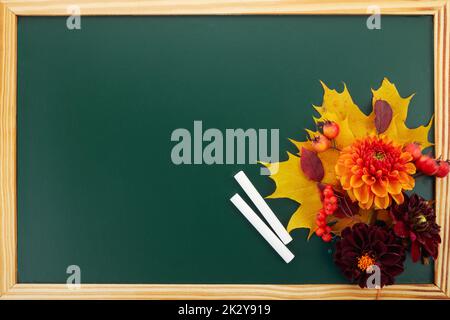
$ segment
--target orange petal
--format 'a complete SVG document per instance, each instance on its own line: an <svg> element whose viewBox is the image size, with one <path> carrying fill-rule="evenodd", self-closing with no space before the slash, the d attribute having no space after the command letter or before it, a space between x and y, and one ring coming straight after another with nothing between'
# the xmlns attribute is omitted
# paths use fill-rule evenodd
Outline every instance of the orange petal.
<svg viewBox="0 0 450 320"><path fill-rule="evenodd" d="M400 193L401 193L402 189L402 184L397 180L389 180L388 186L387 187L387 191L391 194L396 195Z"/></svg>
<svg viewBox="0 0 450 320"><path fill-rule="evenodd" d="M398 178L401 183L404 184L408 183L409 181L408 174L404 172L399 172Z"/></svg>
<svg viewBox="0 0 450 320"><path fill-rule="evenodd" d="M400 159L404 161L402 162L408 162L412 160L413 160L413 158L409 152L402 152L400 156Z"/></svg>
<svg viewBox="0 0 450 320"><path fill-rule="evenodd" d="M353 174L357 174L360 169L361 168L357 165L355 165L351 167L351 171Z"/></svg>
<svg viewBox="0 0 450 320"><path fill-rule="evenodd" d="M366 209L364 210L370 209L366 206L368 205L365 203L358 202L358 204L361 209Z"/></svg>
<svg viewBox="0 0 450 320"><path fill-rule="evenodd" d="M402 184L403 189L407 190L411 190L414 188L415 182L414 178L404 172L399 172L399 180Z"/></svg>
<svg viewBox="0 0 450 320"><path fill-rule="evenodd" d="M375 195L379 197L383 197L387 196L387 183L386 183L380 179L376 179L378 180L373 184L371 186L371 190Z"/></svg>
<svg viewBox="0 0 450 320"><path fill-rule="evenodd" d="M376 178L370 175L365 174L365 175L362 176L362 180L365 181L363 182L370 186L371 185L375 183L376 182Z"/></svg>
<svg viewBox="0 0 450 320"><path fill-rule="evenodd" d="M361 186L361 187L353 189L354 193L355 196L358 201L362 203L367 203L369 199L369 187L365 185Z"/></svg>
<svg viewBox="0 0 450 320"><path fill-rule="evenodd" d="M366 210L372 209L370 208L372 207L374 198L373 194L369 193L369 197L368 201L364 203L360 202L358 202L359 207Z"/></svg>
<svg viewBox="0 0 450 320"><path fill-rule="evenodd" d="M374 201L374 197L376 196L372 195L374 194L369 192L369 197L367 202L366 203L366 208L364 209L370 209L372 206Z"/></svg>
<svg viewBox="0 0 450 320"><path fill-rule="evenodd" d="M400 173L396 170L391 171L388 175L390 175L388 176L394 178L398 178L399 174Z"/></svg>
<svg viewBox="0 0 450 320"><path fill-rule="evenodd" d="M381 209L385 209L389 206L390 200L389 196L381 197L375 196L374 203L375 201L375 206Z"/></svg>
<svg viewBox="0 0 450 320"><path fill-rule="evenodd" d="M335 167L335 171L338 176L343 176L345 174L346 170L345 166L342 164L338 162Z"/></svg>
<svg viewBox="0 0 450 320"><path fill-rule="evenodd" d="M345 175L341 177L340 180L342 187L345 190L349 190L351 187L350 183L350 179L349 176Z"/></svg>
<svg viewBox="0 0 450 320"><path fill-rule="evenodd" d="M391 195L394 200L397 204L402 204L404 201L404 197L403 193L398 193L400 194Z"/></svg>
<svg viewBox="0 0 450 320"><path fill-rule="evenodd" d="M352 167L354 164L353 160L349 159L345 159L347 160L344 160L344 165L347 167Z"/></svg>
<svg viewBox="0 0 450 320"><path fill-rule="evenodd" d="M352 175L350 180L350 184L353 188L357 188L361 187L364 183L360 176L354 175Z"/></svg>
<svg viewBox="0 0 450 320"><path fill-rule="evenodd" d="M416 168L414 164L410 162L405 164L405 171L409 174L415 174L416 172Z"/></svg>
<svg viewBox="0 0 450 320"><path fill-rule="evenodd" d="M352 201L353 202L357 201L356 200L356 199L352 190L353 189L349 189L348 191L347 189L347 193L348 195Z"/></svg>

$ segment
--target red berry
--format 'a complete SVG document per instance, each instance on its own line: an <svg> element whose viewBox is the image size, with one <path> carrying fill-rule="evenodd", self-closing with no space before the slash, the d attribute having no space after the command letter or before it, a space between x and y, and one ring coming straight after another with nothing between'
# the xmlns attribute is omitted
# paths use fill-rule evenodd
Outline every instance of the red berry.
<svg viewBox="0 0 450 320"><path fill-rule="evenodd" d="M331 231L331 227L327 225L326 227L325 225L324 231L325 229L325 233L330 233Z"/></svg>
<svg viewBox="0 0 450 320"><path fill-rule="evenodd" d="M319 213L317 216L317 219L321 220L325 220L326 219L326 215L324 211L320 212Z"/></svg>
<svg viewBox="0 0 450 320"><path fill-rule="evenodd" d="M432 158L426 155L422 155L416 163L417 168L425 174L430 176L435 174L436 173L438 169L438 165L436 161Z"/></svg>
<svg viewBox="0 0 450 320"><path fill-rule="evenodd" d="M337 197L335 196L331 196L329 199L329 203L334 204L338 203L337 202Z"/></svg>
<svg viewBox="0 0 450 320"><path fill-rule="evenodd" d="M335 122L328 121L324 123L322 128L323 132L324 135L329 139L335 139L339 134L340 129L338 124Z"/></svg>
<svg viewBox="0 0 450 320"><path fill-rule="evenodd" d="M322 152L327 150L331 147L331 143L330 140L323 135L318 135L312 139L312 143L313 149L317 152Z"/></svg>
<svg viewBox="0 0 450 320"><path fill-rule="evenodd" d="M322 235L322 240L325 242L330 242L332 238L331 233L327 233Z"/></svg>
<svg viewBox="0 0 450 320"><path fill-rule="evenodd" d="M437 172L435 173L436 177L442 178L446 177L449 173L450 169L450 166L448 162L446 161L439 161L439 164Z"/></svg>
<svg viewBox="0 0 450 320"><path fill-rule="evenodd" d="M439 168L439 167L435 159L429 159L427 162L426 166L426 170L425 173L429 175L433 175L436 174Z"/></svg>
<svg viewBox="0 0 450 320"><path fill-rule="evenodd" d="M323 220L316 219L316 222L317 226L321 227L325 227L326 226L326 222L327 221Z"/></svg>
<svg viewBox="0 0 450 320"><path fill-rule="evenodd" d="M334 193L333 193L332 189L328 189L326 188L323 192L323 194L325 198L329 198L329 197L333 196Z"/></svg>
<svg viewBox="0 0 450 320"><path fill-rule="evenodd" d="M416 143L410 143L404 147L404 151L409 152L413 158L414 161L418 160L422 155L420 147L420 145Z"/></svg>
<svg viewBox="0 0 450 320"><path fill-rule="evenodd" d="M315 232L318 237L322 237L322 234L323 236L325 230L323 228L319 227L316 231L317 232Z"/></svg>
<svg viewBox="0 0 450 320"><path fill-rule="evenodd" d="M420 158L415 161L415 165L418 170L422 171L422 169L425 164L425 163L429 157L430 156L424 155L423 154Z"/></svg>

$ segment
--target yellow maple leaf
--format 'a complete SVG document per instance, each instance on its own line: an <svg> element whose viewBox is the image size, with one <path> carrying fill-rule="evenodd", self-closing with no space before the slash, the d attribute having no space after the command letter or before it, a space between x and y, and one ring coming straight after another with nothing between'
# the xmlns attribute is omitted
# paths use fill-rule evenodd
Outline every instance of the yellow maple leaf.
<svg viewBox="0 0 450 320"><path fill-rule="evenodd" d="M416 128L408 128L405 122L407 117L409 104L415 94L412 94L406 98L402 98L397 90L396 86L390 82L387 78L384 78L381 87L376 90L372 90L373 97L371 102L373 106L377 100L383 100L389 103L393 111L393 118L391 123L387 130L384 134L386 135L399 144L405 144L415 142L419 143L423 149L433 145L428 139L428 134L433 122L433 116L426 126L420 126ZM371 116L374 116L372 111Z"/></svg>
<svg viewBox="0 0 450 320"><path fill-rule="evenodd" d="M317 183L307 178L303 173L300 167L300 158L288 152L288 160L283 162L275 163L261 163L267 167L271 174L270 176L274 181L276 185L275 191L266 198L288 198L300 203L305 201L304 193L318 193Z"/></svg>
<svg viewBox="0 0 450 320"><path fill-rule="evenodd" d="M335 170L335 166L339 156L339 151L335 149L331 148L324 152L318 153L318 157L321 159L324 169L325 175L321 183L334 185L338 182L336 177ZM301 155L300 152L303 147L309 150L313 150L311 143L308 141L300 142L290 139L291 142L297 147L298 151L298 155Z"/></svg>
<svg viewBox="0 0 450 320"><path fill-rule="evenodd" d="M374 115L365 115L353 101L345 84L342 92L338 92L330 89L322 82L321 83L324 90L323 102L321 106L314 106L315 110L321 115L316 121L324 121L326 120L333 121L339 124L341 128L340 133L336 141L340 149L352 143L355 138L359 138L376 133L374 122Z"/></svg>
<svg viewBox="0 0 450 320"><path fill-rule="evenodd" d="M301 228L305 228L309 229L308 240L315 231L317 227L315 223L317 214L317 212L321 209L322 205L319 194L317 191L313 193L309 193L309 195L303 202L299 208L295 211L290 220L287 227L288 233L295 229Z"/></svg>
<svg viewBox="0 0 450 320"><path fill-rule="evenodd" d="M337 186L339 182L336 178L335 167L341 149L352 144L357 139L377 134L374 121L375 115L373 111L368 115L364 114L354 102L345 84L342 92L330 89L321 81L324 92L322 106L313 106L320 116L314 119L316 123L328 120L339 124L340 132L335 141L336 148L332 148L318 154L323 165L325 174L321 183ZM272 164L262 163L268 168L276 185L276 190L267 198L289 198L300 204L299 208L295 211L290 220L287 228L289 232L298 228L308 228L310 237L316 228L315 220L317 213L322 207L319 190L316 182L308 179L302 171L300 166L301 148L312 150L311 142L290 140L297 148L299 157L289 153L287 161ZM378 90L372 90L372 106L378 100L384 100L391 106L393 113L392 121L384 134L399 144L405 144L411 142L419 142L424 149L432 144L428 140L428 134L432 124L432 118L428 125L412 129L407 127L405 123L407 117L409 104L413 96L402 98L394 85L385 78ZM342 219L333 225L332 232L339 235L342 229L357 222L369 222L372 210L361 210L357 216ZM311 138L320 133L313 130L305 129Z"/></svg>
<svg viewBox="0 0 450 320"><path fill-rule="evenodd" d="M275 191L266 198L288 198L295 201L301 205L293 215L287 227L288 232L298 228L310 228L310 237L314 229L314 223L316 214L322 205L320 198L317 182L308 179L303 173L300 167L300 158L288 152L288 160L283 162L275 163L263 163L271 173L270 177L274 180L276 187Z"/></svg>

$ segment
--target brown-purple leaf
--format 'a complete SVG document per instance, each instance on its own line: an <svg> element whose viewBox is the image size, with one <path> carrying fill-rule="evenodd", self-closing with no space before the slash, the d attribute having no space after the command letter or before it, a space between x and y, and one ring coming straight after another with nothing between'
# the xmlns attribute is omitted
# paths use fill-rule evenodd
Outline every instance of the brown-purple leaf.
<svg viewBox="0 0 450 320"><path fill-rule="evenodd" d="M388 102L387 102L383 100L377 100L374 105L375 121L375 125L376 129L379 134L384 133L388 128L391 122L393 116L393 112L391 107Z"/></svg>
<svg viewBox="0 0 450 320"><path fill-rule="evenodd" d="M323 179L324 175L324 168L322 162L315 152L309 150L305 148L302 148L301 153L301 158L300 162L301 168L305 175L310 179L314 181L319 182Z"/></svg>

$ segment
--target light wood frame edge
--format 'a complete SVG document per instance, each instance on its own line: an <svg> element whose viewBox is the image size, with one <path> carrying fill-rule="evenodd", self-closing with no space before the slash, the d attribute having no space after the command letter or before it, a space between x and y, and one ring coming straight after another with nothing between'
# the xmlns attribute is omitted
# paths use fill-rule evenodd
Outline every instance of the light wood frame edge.
<svg viewBox="0 0 450 320"><path fill-rule="evenodd" d="M450 26L450 0L422 1L396 1L382 0L366 2L356 0L316 2L307 0L292 1L254 0L233 1L229 0L183 0L105 1L78 0L69 2L61 1L21 1L9 0L0 2L0 272L0 299L7 299L376 299L450 299L450 214L449 177L436 182L436 210L439 223L442 227L442 242L438 259L435 264L435 284L392 285L379 291L359 288L353 285L159 285L82 284L80 289L70 290L63 284L19 284L16 279L17 263L16 210L16 89L17 15L67 15L67 6L74 3L80 6L82 15L154 15L215 14L219 15L236 14L367 14L367 8L371 5L379 5L382 14L403 15L434 15L435 122L436 152L444 158L450 158L449 150L450 72L449 64Z"/></svg>

